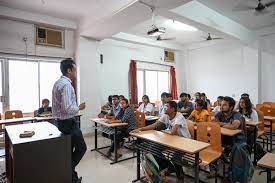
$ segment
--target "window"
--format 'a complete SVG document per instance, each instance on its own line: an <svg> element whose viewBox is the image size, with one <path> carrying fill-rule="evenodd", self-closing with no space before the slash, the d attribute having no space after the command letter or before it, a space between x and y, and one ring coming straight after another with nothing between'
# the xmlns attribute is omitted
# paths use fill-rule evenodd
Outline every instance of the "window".
<svg viewBox="0 0 275 183"><path fill-rule="evenodd" d="M61 76L60 65L59 63L41 62L40 63L40 85L40 106L41 104L41 100L46 98L52 101L52 89L54 84L60 77Z"/></svg>
<svg viewBox="0 0 275 183"><path fill-rule="evenodd" d="M30 61L15 60L8 60L8 64L9 78L8 82L9 84L9 106L10 110L21 110L26 113L27 112L32 112L38 108L41 104L41 100L45 98L52 100L52 89L55 82L59 78L61 74L60 69L60 64L57 62Z"/></svg>
<svg viewBox="0 0 275 183"><path fill-rule="evenodd" d="M139 101L141 101L144 94L148 95L152 103L153 102L158 101L162 98L160 97L162 92L169 92L169 72L167 71L160 71L142 70L138 70L137 73L137 79L138 93L138 97Z"/></svg>
<svg viewBox="0 0 275 183"><path fill-rule="evenodd" d="M36 62L30 62L20 61L10 60L9 63L9 93L10 109L13 110L23 110L27 112L35 111L33 110L36 109L39 102L38 80L38 63Z"/></svg>

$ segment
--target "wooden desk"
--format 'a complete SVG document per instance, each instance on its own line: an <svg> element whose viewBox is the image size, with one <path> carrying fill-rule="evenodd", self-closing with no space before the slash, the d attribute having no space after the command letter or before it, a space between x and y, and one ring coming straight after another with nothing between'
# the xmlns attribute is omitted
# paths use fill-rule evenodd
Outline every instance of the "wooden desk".
<svg viewBox="0 0 275 183"><path fill-rule="evenodd" d="M148 121L155 121L159 119L161 117L155 116L145 116L145 120Z"/></svg>
<svg viewBox="0 0 275 183"><path fill-rule="evenodd" d="M269 122L270 124L270 130L269 134L270 132L269 136L270 144L269 152L272 152L273 148L272 145L273 147L273 136L272 131L273 131L272 127L272 123L274 123L275 121L275 117L271 116L264 116L264 120Z"/></svg>
<svg viewBox="0 0 275 183"><path fill-rule="evenodd" d="M221 127L221 134L227 136L233 137L238 134L242 132L242 130L233 130Z"/></svg>
<svg viewBox="0 0 275 183"><path fill-rule="evenodd" d="M265 154L258 162L258 166L259 166L266 169L267 171L267 183L270 182L271 182L271 170L275 170L275 154L269 153Z"/></svg>
<svg viewBox="0 0 275 183"><path fill-rule="evenodd" d="M156 116L145 116L145 125L147 126L152 124L156 122L156 121L160 119L160 117Z"/></svg>
<svg viewBox="0 0 275 183"><path fill-rule="evenodd" d="M30 117L24 117L22 118L7 119L0 120L0 125L7 125L18 124L29 121L33 122L35 119L36 118Z"/></svg>
<svg viewBox="0 0 275 183"><path fill-rule="evenodd" d="M194 179L195 177L195 182L198 183L199 181L199 152L206 148L210 146L210 144L190 139L178 136L170 135L159 131L151 130L149 131L143 131L139 133L133 133L129 134L131 135L140 139L141 139L165 146L182 152L190 154L195 155L195 165L194 169L195 173ZM141 150L137 149L137 179L132 182L136 182L141 179L140 174L140 151Z"/></svg>
<svg viewBox="0 0 275 183"><path fill-rule="evenodd" d="M257 126L263 122L257 121L247 121L246 124L248 126Z"/></svg>
<svg viewBox="0 0 275 183"><path fill-rule="evenodd" d="M117 147L116 143L117 137L117 128L119 127L123 127L128 126L128 123L108 123L106 122L111 121L110 119L100 118L92 118L91 120L94 124L95 122L95 139L94 144L95 142L95 148L90 151L96 151L103 155L112 161L111 164L113 164L130 159L134 158L133 157L122 159L118 161L117 152ZM97 135L98 135L97 132L99 130L103 132L105 132L104 129L106 128L100 129L102 128L98 128L98 125L102 125L103 127L107 127L107 129L114 129L114 140L113 138L114 143L114 147L115 157L114 159L110 157L109 157L104 153L99 150L103 149L108 148L111 146L107 146L98 148Z"/></svg>
<svg viewBox="0 0 275 183"><path fill-rule="evenodd" d="M47 183L51 182L52 183L71 182L72 178L71 165L71 140L70 136L65 136L53 125L47 122L43 122L39 123L33 123L17 125L7 126L5 129L5 140L6 162L6 173L8 180L12 183L20 183L24 182L29 183ZM35 131L34 136L27 138L20 138L19 134L27 130Z"/></svg>

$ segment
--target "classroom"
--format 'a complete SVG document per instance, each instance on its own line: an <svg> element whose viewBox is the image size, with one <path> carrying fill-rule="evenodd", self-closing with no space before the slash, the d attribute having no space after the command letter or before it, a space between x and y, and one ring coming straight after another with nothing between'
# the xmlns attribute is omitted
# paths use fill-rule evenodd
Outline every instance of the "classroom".
<svg viewBox="0 0 275 183"><path fill-rule="evenodd" d="M275 0L80 0L0 0L0 183L138 183L142 182L153 183L213 182L234 183L268 183L275 182L275 4Z"/></svg>

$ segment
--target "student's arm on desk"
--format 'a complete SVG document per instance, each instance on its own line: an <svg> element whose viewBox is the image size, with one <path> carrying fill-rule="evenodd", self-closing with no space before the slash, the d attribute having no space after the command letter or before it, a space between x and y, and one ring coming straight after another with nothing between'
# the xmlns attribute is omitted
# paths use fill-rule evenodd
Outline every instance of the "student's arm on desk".
<svg viewBox="0 0 275 183"><path fill-rule="evenodd" d="M230 124L224 124L222 127L229 129L234 130L238 129L241 123L239 120L235 120Z"/></svg>
<svg viewBox="0 0 275 183"><path fill-rule="evenodd" d="M156 122L150 125L140 128L133 130L132 133L138 133L142 131L145 131L152 130L156 129L157 125L161 122L158 120Z"/></svg>
<svg viewBox="0 0 275 183"><path fill-rule="evenodd" d="M173 128L169 131L164 131L164 132L169 134L172 135L177 135L177 131L180 126L181 125L177 125L173 126Z"/></svg>

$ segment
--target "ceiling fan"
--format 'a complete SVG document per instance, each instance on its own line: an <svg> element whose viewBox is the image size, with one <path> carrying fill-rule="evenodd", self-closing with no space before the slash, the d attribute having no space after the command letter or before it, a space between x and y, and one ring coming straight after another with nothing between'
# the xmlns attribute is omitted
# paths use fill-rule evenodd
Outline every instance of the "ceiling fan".
<svg viewBox="0 0 275 183"><path fill-rule="evenodd" d="M205 37L205 41L219 40L224 38L216 37L212 37L210 33L209 32L207 37Z"/></svg>
<svg viewBox="0 0 275 183"><path fill-rule="evenodd" d="M258 4L257 7L255 3L255 6L248 5L242 4L237 5L232 11L244 11L255 10L256 15L257 14L262 13L266 13L268 12L267 9L268 8L274 5L275 5L275 0L273 0L267 3L262 3L262 0L258 0Z"/></svg>

